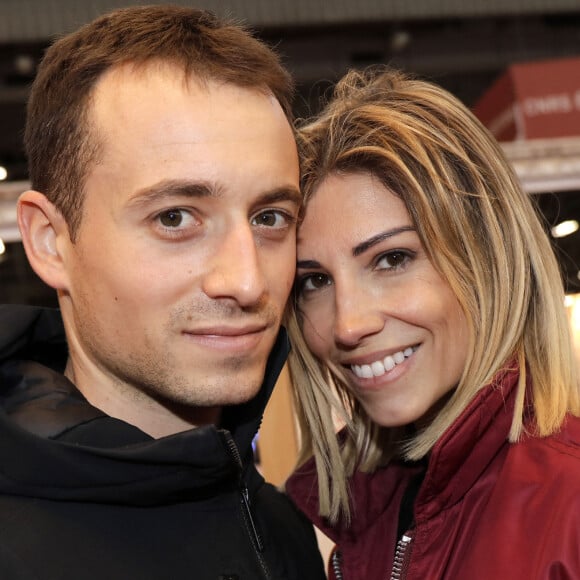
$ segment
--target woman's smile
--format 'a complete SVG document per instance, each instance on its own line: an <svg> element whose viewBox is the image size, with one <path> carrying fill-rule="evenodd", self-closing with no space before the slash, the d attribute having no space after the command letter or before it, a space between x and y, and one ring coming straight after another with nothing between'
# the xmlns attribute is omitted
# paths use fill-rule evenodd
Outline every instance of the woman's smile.
<svg viewBox="0 0 580 580"><path fill-rule="evenodd" d="M403 350L400 350L390 355L384 357L367 364L351 364L350 367L351 371L360 379L369 379L375 377L379 377L393 370L396 366L401 364L407 359L413 355L417 347L408 347Z"/></svg>

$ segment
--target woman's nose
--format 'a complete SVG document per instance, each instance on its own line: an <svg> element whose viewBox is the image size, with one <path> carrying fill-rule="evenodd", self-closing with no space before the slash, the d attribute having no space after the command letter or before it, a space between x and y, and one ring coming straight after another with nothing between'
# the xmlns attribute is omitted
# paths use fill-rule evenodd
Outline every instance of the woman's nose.
<svg viewBox="0 0 580 580"><path fill-rule="evenodd" d="M379 308L375 308L374 301L364 294L353 289L348 293L338 291L336 297L334 328L334 338L336 343L346 346L355 346L363 339L379 332L383 329L384 319Z"/></svg>

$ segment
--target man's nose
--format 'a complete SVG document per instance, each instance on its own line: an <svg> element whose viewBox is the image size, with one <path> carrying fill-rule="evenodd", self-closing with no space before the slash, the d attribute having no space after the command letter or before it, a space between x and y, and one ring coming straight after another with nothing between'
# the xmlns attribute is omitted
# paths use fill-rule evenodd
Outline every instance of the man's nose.
<svg viewBox="0 0 580 580"><path fill-rule="evenodd" d="M203 287L205 294L214 299L229 298L234 300L244 307L251 306L261 301L267 293L267 286L259 250L250 223L243 225L238 225L224 234L216 245L213 256L209 260L210 264L204 279Z"/></svg>

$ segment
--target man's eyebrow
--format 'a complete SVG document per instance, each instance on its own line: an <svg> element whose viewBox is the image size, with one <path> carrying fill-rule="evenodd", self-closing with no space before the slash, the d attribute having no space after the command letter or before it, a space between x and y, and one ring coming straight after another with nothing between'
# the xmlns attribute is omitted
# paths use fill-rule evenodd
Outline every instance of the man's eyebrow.
<svg viewBox="0 0 580 580"><path fill-rule="evenodd" d="M199 198L203 197L218 196L219 192L210 183L203 181L171 180L163 180L152 185L138 190L132 194L129 203L134 206L146 205L150 202L161 200L166 198L185 197Z"/></svg>
<svg viewBox="0 0 580 580"><path fill-rule="evenodd" d="M257 201L261 204L265 204L288 201L293 203L298 206L301 206L303 200L301 192L295 187L291 186L283 186L266 192L259 197Z"/></svg>
<svg viewBox="0 0 580 580"><path fill-rule="evenodd" d="M370 248L386 239L390 238L407 231L415 231L414 226L403 226L398 228L394 228L377 234L355 246L352 251L352 255L355 257L359 256Z"/></svg>
<svg viewBox="0 0 580 580"><path fill-rule="evenodd" d="M149 202L161 200L166 198L185 197L197 198L210 197L219 197L222 190L214 184L204 181L170 180L164 180L149 186L148 186L133 193L130 200L130 204L138 206L148 204ZM282 201L289 201L299 206L302 204L302 194L296 187L290 186L283 186L264 193L256 199L257 203L262 204L276 203Z"/></svg>

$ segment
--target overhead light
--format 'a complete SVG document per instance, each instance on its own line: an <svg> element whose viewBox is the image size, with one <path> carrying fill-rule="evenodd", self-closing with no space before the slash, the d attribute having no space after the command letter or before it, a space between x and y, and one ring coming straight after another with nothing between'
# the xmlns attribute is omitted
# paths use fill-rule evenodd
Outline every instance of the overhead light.
<svg viewBox="0 0 580 580"><path fill-rule="evenodd" d="M575 220L567 220L558 224L551 229L552 236L555 238L561 238L569 235L575 232L579 229L579 223Z"/></svg>
<svg viewBox="0 0 580 580"><path fill-rule="evenodd" d="M6 250L6 247L3 240L0 237L0 256L4 254Z"/></svg>
<svg viewBox="0 0 580 580"><path fill-rule="evenodd" d="M3 166L0 166L0 181L5 181L8 175L7 169Z"/></svg>
<svg viewBox="0 0 580 580"><path fill-rule="evenodd" d="M15 57L14 62L14 67L18 74L25 76L32 75L35 69L35 59L29 55L25 54L20 54Z"/></svg>
<svg viewBox="0 0 580 580"><path fill-rule="evenodd" d="M400 52L406 48L410 44L411 40L411 36L409 32L405 30L397 30L391 35L390 42L390 47L393 52Z"/></svg>

